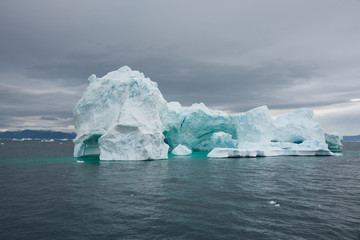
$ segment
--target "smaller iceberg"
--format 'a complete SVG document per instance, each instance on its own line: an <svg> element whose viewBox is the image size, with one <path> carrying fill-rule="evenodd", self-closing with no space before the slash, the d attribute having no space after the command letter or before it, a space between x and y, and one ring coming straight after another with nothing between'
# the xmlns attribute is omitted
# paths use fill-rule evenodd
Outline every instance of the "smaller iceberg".
<svg viewBox="0 0 360 240"><path fill-rule="evenodd" d="M343 144L342 146L343 138L343 137L336 133L325 133L325 138L326 142L328 145L329 150L333 151L334 152L338 152L342 150Z"/></svg>
<svg viewBox="0 0 360 240"><path fill-rule="evenodd" d="M217 158L246 157L283 156L316 156L333 155L325 141L325 135L319 123L313 121L313 111L305 108L299 109L289 114L281 116L275 119L271 118L269 110L266 106L262 106L236 116L235 121L237 128L238 144L237 148L214 148L208 155L208 157Z"/></svg>
<svg viewBox="0 0 360 240"><path fill-rule="evenodd" d="M177 155L188 155L192 154L192 150L191 150L185 146L180 144L175 148L173 149L172 154Z"/></svg>

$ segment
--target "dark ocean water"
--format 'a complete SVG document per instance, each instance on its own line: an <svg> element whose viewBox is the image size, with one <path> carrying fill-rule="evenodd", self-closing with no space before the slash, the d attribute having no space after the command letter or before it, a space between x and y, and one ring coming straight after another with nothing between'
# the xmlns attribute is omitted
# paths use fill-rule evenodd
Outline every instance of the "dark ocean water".
<svg viewBox="0 0 360 240"><path fill-rule="evenodd" d="M206 154L198 153L190 157L172 157L168 160L100 162L95 158L82 162L72 158L72 141L63 142L43 143L36 141L0 141L0 171L0 239L199 239L360 239L360 143L345 143L344 157L273 157L242 159L207 159ZM268 203L275 200L280 206Z"/></svg>

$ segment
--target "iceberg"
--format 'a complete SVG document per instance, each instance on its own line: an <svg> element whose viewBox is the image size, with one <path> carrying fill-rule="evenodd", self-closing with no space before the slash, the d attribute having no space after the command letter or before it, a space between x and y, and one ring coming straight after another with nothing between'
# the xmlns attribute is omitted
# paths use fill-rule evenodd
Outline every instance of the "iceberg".
<svg viewBox="0 0 360 240"><path fill-rule="evenodd" d="M273 119L270 115L269 109L265 106L258 107L247 112L235 115L229 115L223 112L207 108L202 102L186 107L177 102L167 102L162 95L156 83L152 81L141 72L131 70L127 65L100 78L95 75L89 77L89 85L75 107L73 113L77 135L74 141L74 157L84 157L92 155L99 155L100 160L134 160L167 159L169 151L176 155L184 155L189 154L193 151L203 151L210 152L207 157L248 157L290 155L333 155L327 146L338 146L339 141L332 137L325 135L320 125L313 121L313 112L309 109L303 108L286 115Z"/></svg>
<svg viewBox="0 0 360 240"><path fill-rule="evenodd" d="M325 138L326 142L328 145L329 150L334 151L332 152L337 152L342 150L343 144L342 146L343 138L343 137L339 135L340 134L333 132L335 133L325 133Z"/></svg>
<svg viewBox="0 0 360 240"><path fill-rule="evenodd" d="M192 150L191 150L185 146L180 144L172 151L172 154L177 155L190 155L192 152Z"/></svg>
<svg viewBox="0 0 360 240"><path fill-rule="evenodd" d="M75 139L74 156L79 157L100 154L100 160L131 160L166 159L169 147L164 141L164 127L161 120L161 115L167 108L167 103L158 89L157 84L144 76L144 74L137 71L132 71L129 67L125 66L118 70L109 73L101 78L91 75L89 79L90 83L88 87L74 109L74 119L77 135Z"/></svg>

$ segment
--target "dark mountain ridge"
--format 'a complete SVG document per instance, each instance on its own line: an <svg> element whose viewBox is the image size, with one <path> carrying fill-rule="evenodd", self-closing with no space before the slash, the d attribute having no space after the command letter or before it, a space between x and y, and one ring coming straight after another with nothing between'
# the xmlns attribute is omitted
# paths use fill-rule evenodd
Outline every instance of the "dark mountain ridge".
<svg viewBox="0 0 360 240"><path fill-rule="evenodd" d="M12 131L0 132L0 139L20 139L24 138L39 139L71 139L75 138L76 134L74 132L70 133L56 131L42 130L24 130L20 131Z"/></svg>
<svg viewBox="0 0 360 240"><path fill-rule="evenodd" d="M355 135L357 136L343 136L343 141L346 142L355 142L360 141L360 135Z"/></svg>

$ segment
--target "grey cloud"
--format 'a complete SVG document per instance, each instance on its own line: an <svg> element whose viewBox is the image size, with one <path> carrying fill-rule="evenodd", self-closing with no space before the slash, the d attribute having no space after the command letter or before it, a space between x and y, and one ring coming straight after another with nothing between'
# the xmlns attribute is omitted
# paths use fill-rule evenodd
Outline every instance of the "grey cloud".
<svg viewBox="0 0 360 240"><path fill-rule="evenodd" d="M54 121L59 119L54 117L41 116L40 119L43 120L47 120Z"/></svg>
<svg viewBox="0 0 360 240"><path fill-rule="evenodd" d="M38 116L45 116L55 118L65 118L72 117L72 109L78 99L78 96L74 96L68 95L62 93L42 94L31 94L17 90L11 89L3 88L0 89L0 107L1 115L3 118L7 116L17 117ZM4 120L0 122L4 125Z"/></svg>
<svg viewBox="0 0 360 240"><path fill-rule="evenodd" d="M132 69L142 71L147 76L158 83L160 89L165 97L169 101L178 101L186 105L196 102L204 102L210 106L228 105L229 103L233 111L246 111L251 106L256 106L266 104L270 105L276 102L276 94L279 89L285 89L293 84L300 79L307 81L311 76L316 75L316 67L298 63L281 61L267 62L255 67L240 65L229 65L204 62L183 58L180 56L174 59L156 57L152 58L139 59L128 58L128 64ZM55 78L64 85L68 84L71 85L78 84L82 86L88 83L84 80L92 73L96 73L99 77L126 64L125 62L117 59L111 59L101 58L98 63L94 62L90 64L84 60L89 57L88 55L82 56L81 54L77 57L67 58L67 64L43 65L31 70L28 76L34 78ZM72 82L72 76L76 76L83 81ZM114 63L118 63L117 67Z"/></svg>
<svg viewBox="0 0 360 240"><path fill-rule="evenodd" d="M13 121L22 126L18 118L37 117L52 124L64 124L61 119L71 118L73 108L88 83L87 79L92 73L101 76L124 65L143 72L157 83L167 101L178 101L185 105L197 102L203 102L210 107L236 112L243 111L265 104L274 109L327 106L360 97L358 63L360 59L360 32L359 1L322 0L313 2L278 0L270 1L157 1L56 1L6 1L0 1L0 105L0 128L4 128Z"/></svg>

